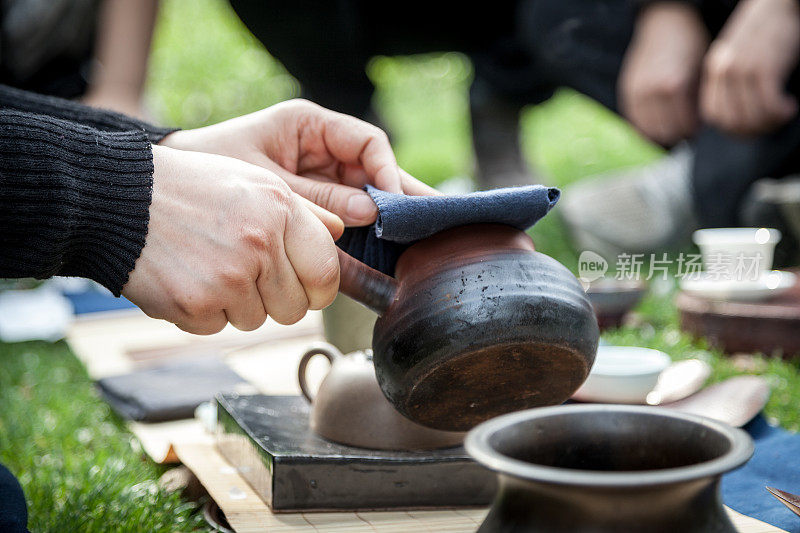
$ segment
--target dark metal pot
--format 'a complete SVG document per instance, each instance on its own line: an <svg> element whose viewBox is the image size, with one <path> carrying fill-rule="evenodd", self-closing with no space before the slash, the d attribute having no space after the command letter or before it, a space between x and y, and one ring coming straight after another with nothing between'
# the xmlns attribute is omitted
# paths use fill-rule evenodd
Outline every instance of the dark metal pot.
<svg viewBox="0 0 800 533"><path fill-rule="evenodd" d="M513 413L482 424L469 432L465 445L469 454L486 467L499 473L499 491L479 533L539 532L602 533L618 532L681 533L736 532L722 505L719 490L720 475L744 464L753 454L753 444L746 432L706 418L653 407L600 405L568 405Z"/></svg>
<svg viewBox="0 0 800 533"><path fill-rule="evenodd" d="M381 314L375 325L372 344L377 377L383 393L402 414L421 424L443 430L462 431L495 416L520 409L563 403L583 383L593 363L599 335L595 317L580 282L564 266L548 256L535 252L531 239L525 233L508 226L483 224L456 228L436 234L409 247L398 260L394 279L371 269L342 252L340 256L342 271L340 291Z"/></svg>

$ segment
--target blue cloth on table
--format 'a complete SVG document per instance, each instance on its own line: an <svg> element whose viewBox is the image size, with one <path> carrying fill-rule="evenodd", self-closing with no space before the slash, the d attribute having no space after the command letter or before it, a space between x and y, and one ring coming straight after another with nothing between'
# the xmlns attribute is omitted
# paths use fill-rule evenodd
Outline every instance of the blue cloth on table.
<svg viewBox="0 0 800 533"><path fill-rule="evenodd" d="M744 466L724 476L722 483L722 497L725 504L738 512L758 519L793 533L800 532L800 517L794 514L766 490L764 486L770 486L796 494L800 492L800 434L791 433L778 427L770 426L760 414L744 428L755 441L755 452L753 458Z"/></svg>
<svg viewBox="0 0 800 533"><path fill-rule="evenodd" d="M76 315L125 309L133 309L137 307L123 296L118 298L109 292L90 289L79 292L63 292L64 296L72 303Z"/></svg>
<svg viewBox="0 0 800 533"><path fill-rule="evenodd" d="M348 228L337 243L345 252L378 270L391 275L398 257L410 244L444 230L463 225L481 223L495 223L509 225L521 230L526 230L547 214L560 198L559 189L537 185L490 190L460 195L426 196L411 196L385 192L368 185L366 189L378 207L379 213L375 224L368 227Z"/></svg>

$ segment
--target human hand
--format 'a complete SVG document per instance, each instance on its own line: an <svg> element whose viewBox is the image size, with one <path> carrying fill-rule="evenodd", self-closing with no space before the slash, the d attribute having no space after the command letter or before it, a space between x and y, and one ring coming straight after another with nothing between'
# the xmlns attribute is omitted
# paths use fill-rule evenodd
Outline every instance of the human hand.
<svg viewBox="0 0 800 533"><path fill-rule="evenodd" d="M270 170L277 174L297 193L340 217L349 226L363 226L375 221L378 209L362 188L368 183L390 192L420 195L438 194L435 190L413 178L399 168L385 133L377 127L350 116L334 112L305 100L290 100L253 113L200 129L175 132L167 136L160 144L174 148L214 153L243 160Z"/></svg>
<svg viewBox="0 0 800 533"><path fill-rule="evenodd" d="M704 120L728 132L744 135L762 134L773 130L795 116L798 110L798 101L786 92L785 85L791 72L797 65L800 52L800 7L795 0L744 0L739 3L717 39L712 44L705 61L703 80L701 86L701 109Z"/></svg>
<svg viewBox="0 0 800 533"><path fill-rule="evenodd" d="M270 171L232 158L153 146L154 170L153 191L146 243L122 293L150 316L165 319L192 333L209 334L219 331L229 322L239 329L252 330L261 325L268 315L281 324L291 324L303 317L308 309L321 309L331 302L338 291L339 265L334 241L344 230L340 219L293 193L285 183Z"/></svg>
<svg viewBox="0 0 800 533"><path fill-rule="evenodd" d="M655 142L668 146L693 134L698 125L697 90L703 57L708 46L709 37L700 15L694 7L678 2L659 2L646 7L638 17L633 38L624 58L618 85L620 110L641 133Z"/></svg>

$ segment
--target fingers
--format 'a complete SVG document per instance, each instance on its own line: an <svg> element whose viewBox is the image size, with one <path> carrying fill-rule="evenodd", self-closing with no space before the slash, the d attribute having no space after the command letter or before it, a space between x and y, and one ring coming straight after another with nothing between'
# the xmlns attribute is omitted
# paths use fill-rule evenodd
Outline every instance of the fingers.
<svg viewBox="0 0 800 533"><path fill-rule="evenodd" d="M339 264L335 245L329 233L325 230L321 221L308 210L298 203L297 208L290 211L284 236L285 252L305 293L309 309L322 309L331 303L338 292L339 280Z"/></svg>
<svg viewBox="0 0 800 533"><path fill-rule="evenodd" d="M409 174L400 168L403 192L408 195L417 196L424 196L441 195L442 193L430 186L420 181Z"/></svg>
<svg viewBox="0 0 800 533"><path fill-rule="evenodd" d="M303 286L298 278L293 265L287 256L283 243L274 243L280 249L271 254L268 265L256 281L257 287L267 314L280 324L288 325L299 321L306 313L309 307L309 303Z"/></svg>
<svg viewBox="0 0 800 533"><path fill-rule="evenodd" d="M709 52L706 64L704 80L700 99L703 118L708 122L727 132L740 135L754 135L766 133L773 130L793 117L797 112L797 103L794 98L786 94L783 88L780 75L776 73L770 73L768 69L745 58L738 58L734 52L723 44Z"/></svg>
<svg viewBox="0 0 800 533"><path fill-rule="evenodd" d="M697 95L697 85L683 88L683 94L671 102L670 111L673 117L676 130L670 142L674 143L689 137L696 131L698 124L696 101Z"/></svg>
<svg viewBox="0 0 800 533"><path fill-rule="evenodd" d="M781 86L776 80L765 76L758 79L755 90L764 104L764 111L772 126L781 124L787 121L797 114L798 109L797 100L793 97L785 93Z"/></svg>
<svg viewBox="0 0 800 533"><path fill-rule="evenodd" d="M346 115L327 110L322 110L325 114L323 132L325 144L332 155L346 165L360 165L377 188L390 192L398 193L402 192L402 181L399 168L387 136L382 130L368 123Z"/></svg>
<svg viewBox="0 0 800 533"><path fill-rule="evenodd" d="M344 223L341 218L328 210L296 193L295 195L296 199L321 221L334 239L335 240L340 238L344 230Z"/></svg>
<svg viewBox="0 0 800 533"><path fill-rule="evenodd" d="M224 311L226 319L236 328L245 331L251 331L256 329L264 323L267 317L267 313L264 307L261 296L256 285L250 279L246 279L246 283L239 286L239 290L231 290L228 295L235 294L235 299L228 305Z"/></svg>
<svg viewBox="0 0 800 533"><path fill-rule="evenodd" d="M293 191L311 202L340 217L340 222L347 226L364 226L373 223L377 216L377 207L365 191L346 185L296 176L288 176L282 176Z"/></svg>

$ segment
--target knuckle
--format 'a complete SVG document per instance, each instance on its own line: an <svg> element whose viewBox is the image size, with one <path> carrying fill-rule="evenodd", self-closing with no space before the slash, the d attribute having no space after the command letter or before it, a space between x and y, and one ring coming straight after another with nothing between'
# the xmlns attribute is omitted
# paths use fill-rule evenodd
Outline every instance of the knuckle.
<svg viewBox="0 0 800 533"><path fill-rule="evenodd" d="M295 98L286 102L286 105L292 107L299 109L316 109L322 107L317 104L307 99L303 98Z"/></svg>
<svg viewBox="0 0 800 533"><path fill-rule="evenodd" d="M210 299L201 293L186 292L176 297L174 301L176 306L183 315L195 322L211 314L213 308Z"/></svg>
<svg viewBox="0 0 800 533"><path fill-rule="evenodd" d="M249 275L241 266L232 264L222 267L219 271L217 276L222 286L231 291L238 293L246 292L250 285L251 280Z"/></svg>
<svg viewBox="0 0 800 533"><path fill-rule="evenodd" d="M330 304L337 291L338 287L340 271L337 257L333 256L322 263L320 266L310 278L306 284L309 291L318 296L319 301L312 302L312 308L321 308Z"/></svg>
<svg viewBox="0 0 800 533"><path fill-rule="evenodd" d="M280 206L287 207L291 205L293 200L293 193L289 186L283 180L275 179L270 181L266 191L266 195L271 201Z"/></svg>
<svg viewBox="0 0 800 533"><path fill-rule="evenodd" d="M182 330L197 335L211 335L217 333L225 328L226 322L222 320L190 320L192 319L175 324Z"/></svg>
<svg viewBox="0 0 800 533"><path fill-rule="evenodd" d="M677 82L673 80L664 80L654 89L653 93L660 97L665 98L670 98L678 94L679 90L679 86Z"/></svg>
<svg viewBox="0 0 800 533"><path fill-rule="evenodd" d="M271 314L273 320L282 325L290 325L295 323L302 319L306 314L309 308L305 299L298 299L293 304L282 309L276 311Z"/></svg>
<svg viewBox="0 0 800 533"><path fill-rule="evenodd" d="M318 205L324 207L328 207L332 205L334 193L334 188L331 184L323 182L313 182L308 189L309 200Z"/></svg>
<svg viewBox="0 0 800 533"><path fill-rule="evenodd" d="M258 329L265 322L266 318L266 314L262 314L258 315L252 315L247 317L247 319L233 324L236 328L242 331L252 331Z"/></svg>
<svg viewBox="0 0 800 533"><path fill-rule="evenodd" d="M376 126L372 126L373 130L372 132L372 136L375 141L380 144L384 144L388 145L390 143L388 135L385 131L380 128Z"/></svg>
<svg viewBox="0 0 800 533"><path fill-rule="evenodd" d="M729 72L733 65L733 64L728 55L721 49L717 47L712 49L708 54L707 58L704 64L704 68L707 74L713 76L719 76L724 75Z"/></svg>
<svg viewBox="0 0 800 533"><path fill-rule="evenodd" d="M262 226L251 225L241 229L240 239L246 248L259 254L268 252L270 249L274 248L275 238L272 233L268 231Z"/></svg>
<svg viewBox="0 0 800 533"><path fill-rule="evenodd" d="M174 308L177 309L179 315L186 316L193 316L194 303L190 293L182 292L173 292L168 295Z"/></svg>

